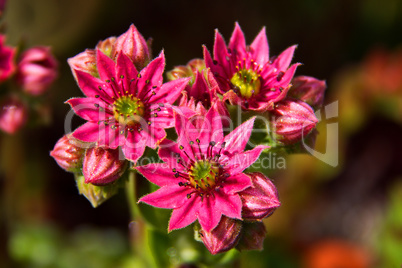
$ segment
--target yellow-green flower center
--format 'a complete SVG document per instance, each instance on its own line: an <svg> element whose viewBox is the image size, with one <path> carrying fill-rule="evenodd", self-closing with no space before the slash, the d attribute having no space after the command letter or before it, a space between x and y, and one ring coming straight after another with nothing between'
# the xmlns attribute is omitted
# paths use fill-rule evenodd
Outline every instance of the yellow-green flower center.
<svg viewBox="0 0 402 268"><path fill-rule="evenodd" d="M239 94L243 97L247 99L251 98L252 96L257 94L260 92L261 84L260 79L260 75L255 72L254 70L250 69L240 69L242 70L238 70L230 80L235 89L237 89L238 93Z"/></svg>
<svg viewBox="0 0 402 268"><path fill-rule="evenodd" d="M115 119L122 125L132 126L136 125L144 114L144 104L137 98L129 95L127 96L122 96L116 100L113 104L113 111Z"/></svg>
<svg viewBox="0 0 402 268"><path fill-rule="evenodd" d="M195 162L193 166L191 167L189 172L190 178L190 183L193 187L197 189L201 189L205 191L209 189L215 187L217 178L219 175L219 166L216 162L208 160L200 160Z"/></svg>

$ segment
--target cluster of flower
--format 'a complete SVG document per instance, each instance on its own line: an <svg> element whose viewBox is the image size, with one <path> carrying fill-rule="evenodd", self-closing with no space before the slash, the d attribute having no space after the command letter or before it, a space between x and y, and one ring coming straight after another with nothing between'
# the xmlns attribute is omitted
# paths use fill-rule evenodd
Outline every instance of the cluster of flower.
<svg viewBox="0 0 402 268"><path fill-rule="evenodd" d="M125 171L129 163L148 180L160 187L157 191L144 196L139 201L160 208L173 209L169 224L169 231L185 227L198 220L197 229L198 237L213 255L236 247L240 249L261 249L266 230L261 220L271 215L280 204L275 186L264 174L243 172L260 157L261 152L270 147L263 143L245 152L253 128L255 116L237 126L233 126L228 109L228 103L243 110L266 116L269 120L271 133L278 144L288 145L298 142L311 132L318 121L311 106L317 107L322 104L326 82L310 77L293 77L299 63L289 66L296 46L290 47L277 57L270 58L265 28L258 35L250 46L246 46L245 37L237 22L232 36L227 46L220 33L216 32L213 58L204 46L204 60L196 59L189 62L187 66L178 66L167 74L170 81L163 84L165 61L163 50L153 61L149 45L134 26L117 38L113 37L100 41L94 50L89 49L68 60L78 84L86 98L73 98L67 101L77 115L88 121L59 140L51 154L63 169L78 174L77 183L81 192L88 191L91 184L94 188L86 193L87 198L98 198L96 206L106 194L102 187L113 187ZM143 155L146 147L158 148L158 154L163 163L136 164ZM168 139L165 129L175 127L177 135L176 142Z"/></svg>

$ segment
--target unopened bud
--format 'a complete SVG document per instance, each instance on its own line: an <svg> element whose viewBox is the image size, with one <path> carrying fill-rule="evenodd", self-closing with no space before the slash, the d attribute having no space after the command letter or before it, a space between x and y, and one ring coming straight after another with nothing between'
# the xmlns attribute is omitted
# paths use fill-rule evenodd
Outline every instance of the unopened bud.
<svg viewBox="0 0 402 268"><path fill-rule="evenodd" d="M195 58L197 59L190 60L187 64L188 65L183 65L174 67L174 69L170 71L166 74L169 81L172 81L180 78L191 77L193 78L189 81L188 87L189 86L190 86L195 82L195 78L197 73L202 73L202 71L206 68L204 60Z"/></svg>
<svg viewBox="0 0 402 268"><path fill-rule="evenodd" d="M35 47L27 50L22 54L19 63L18 63L17 80L24 90L27 93L35 96L43 94L46 91L56 78L58 74L57 69L58 64L57 61L51 53L49 47Z"/></svg>
<svg viewBox="0 0 402 268"><path fill-rule="evenodd" d="M0 82L1 82L7 79L12 75L15 70L14 58L15 56L15 48L10 47L4 45L5 41L5 36L1 34L0 35Z"/></svg>
<svg viewBox="0 0 402 268"><path fill-rule="evenodd" d="M253 185L240 192L239 194L242 201L242 218L245 220L261 220L271 215L280 204L278 197L277 189L270 179L263 174L258 172L251 173L246 173L251 179Z"/></svg>
<svg viewBox="0 0 402 268"><path fill-rule="evenodd" d="M288 93L288 97L294 98L305 102L313 107L320 107L323 103L324 97L324 93L326 89L326 84L324 80L319 80L313 77L305 76L297 76L292 81L293 86L291 88Z"/></svg>
<svg viewBox="0 0 402 268"><path fill-rule="evenodd" d="M111 58L113 59L117 58L117 55L122 52L130 58L134 64L138 71L142 69L149 63L151 59L150 50L146 41L142 35L139 32L136 27L132 24L128 30L128 31L124 33L117 38L112 50L111 54Z"/></svg>
<svg viewBox="0 0 402 268"><path fill-rule="evenodd" d="M126 171L128 161L120 159L120 154L118 149L106 149L99 147L88 148L85 154L85 157L83 165L83 174L85 178L85 183L90 183L96 185L105 185L111 183L121 177L121 175Z"/></svg>
<svg viewBox="0 0 402 268"><path fill-rule="evenodd" d="M9 99L0 104L0 129L5 132L9 134L13 134L19 130L20 128L24 126L27 120L28 114L27 109L23 103L18 100L14 99Z"/></svg>
<svg viewBox="0 0 402 268"><path fill-rule="evenodd" d="M276 141L286 145L293 144L301 140L307 136L315 127L318 122L313 110L309 105L301 101L295 100L285 99L275 105L275 109L270 113L272 114L271 121L271 126L273 137Z"/></svg>
<svg viewBox="0 0 402 268"><path fill-rule="evenodd" d="M69 172L81 172L82 165L85 149L76 142L75 138L73 138L71 134L67 134L57 141L54 148L51 152L50 155L53 157L60 167Z"/></svg>
<svg viewBox="0 0 402 268"><path fill-rule="evenodd" d="M199 232L199 233L204 244L211 254L216 254L224 252L229 250L236 246L240 238L240 234L242 226L241 221L222 216L222 217L218 225L211 231L207 232L202 229Z"/></svg>
<svg viewBox="0 0 402 268"><path fill-rule="evenodd" d="M263 250L263 243L266 236L266 230L265 225L261 222L244 222L243 225L241 237L239 242L236 247L237 249L242 250L259 250L259 251Z"/></svg>

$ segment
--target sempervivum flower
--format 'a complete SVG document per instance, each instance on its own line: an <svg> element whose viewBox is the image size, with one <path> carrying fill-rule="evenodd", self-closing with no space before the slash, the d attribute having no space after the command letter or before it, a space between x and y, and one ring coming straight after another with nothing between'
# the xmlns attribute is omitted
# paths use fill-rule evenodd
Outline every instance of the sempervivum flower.
<svg viewBox="0 0 402 268"><path fill-rule="evenodd" d="M37 46L24 51L21 56L18 65L17 76L17 80L19 84L23 87L24 91L30 94L35 96L43 94L49 87L57 77L58 73L57 69L58 63L54 56L52 54L49 47Z"/></svg>
<svg viewBox="0 0 402 268"><path fill-rule="evenodd" d="M15 53L15 48L9 47L4 45L5 37L5 36L0 34L0 82L1 82L7 79L11 76L15 69L14 59Z"/></svg>
<svg viewBox="0 0 402 268"><path fill-rule="evenodd" d="M241 219L242 202L238 193L252 185L251 179L242 172L259 158L260 153L268 146L258 146L251 150L244 152L245 147L252 131L255 118L248 120L224 137L222 125L219 113L212 107L206 114L202 128L198 130L183 116L176 114L175 118L176 130L178 134L177 143L165 139L161 144L158 154L166 163L155 163L137 167L138 171L150 181L161 187L156 191L141 198L140 201L156 207L174 209L169 224L169 231L185 227L198 219L201 227L205 232L209 232L217 226L221 219L222 215L235 219Z"/></svg>
<svg viewBox="0 0 402 268"><path fill-rule="evenodd" d="M97 49L97 66L100 78L95 78L88 73L77 70L75 71L79 87L88 98L74 98L67 101L72 107L77 115L89 121L73 132L74 137L85 142L96 142L98 146L115 149L120 145L126 158L135 162L142 155L146 146L155 148L166 135L164 128L172 127L174 123L172 103L176 100L187 83L189 79L181 79L162 84L162 75L165 64L165 60L163 52L139 73L133 63L124 53L120 53L117 57L116 63L102 52Z"/></svg>
<svg viewBox="0 0 402 268"><path fill-rule="evenodd" d="M67 171L72 172L81 172L85 151L85 147L73 138L71 134L67 134L58 140L50 154L53 157L60 167Z"/></svg>
<svg viewBox="0 0 402 268"><path fill-rule="evenodd" d="M13 134L17 132L21 128L25 125L28 117L28 111L26 106L22 102L17 99L7 99L0 104L0 130L1 130L9 134Z"/></svg>
<svg viewBox="0 0 402 268"><path fill-rule="evenodd" d="M247 110L264 111L273 109L274 103L284 98L291 85L290 82L299 64L294 64L289 67L296 46L291 46L275 58L269 58L269 49L266 35L265 28L262 29L250 46L246 46L244 34L237 22L235 28L227 47L224 40L219 31L215 31L214 56L213 60L206 47L204 47L204 55L206 67L210 67L219 84L221 92L224 96L224 100L229 100L232 104L241 105L242 108Z"/></svg>

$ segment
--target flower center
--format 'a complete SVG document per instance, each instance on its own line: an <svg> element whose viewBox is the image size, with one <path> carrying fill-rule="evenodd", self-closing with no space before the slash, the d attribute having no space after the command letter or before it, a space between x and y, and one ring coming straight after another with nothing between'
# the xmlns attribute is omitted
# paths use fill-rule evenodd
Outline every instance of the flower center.
<svg viewBox="0 0 402 268"><path fill-rule="evenodd" d="M189 181L192 186L197 189L201 188L201 189L205 191L212 188L216 185L216 181L219 176L219 164L211 160L199 160L193 164L189 171Z"/></svg>
<svg viewBox="0 0 402 268"><path fill-rule="evenodd" d="M237 89L239 94L247 99L251 98L254 95L258 94L261 88L260 75L252 69L243 69L239 70L238 68L238 70L231 79L230 81L234 87L236 89Z"/></svg>
<svg viewBox="0 0 402 268"><path fill-rule="evenodd" d="M144 113L144 104L137 98L129 95L127 96L122 96L116 100L113 104L113 111L115 119L122 125L133 126L137 124L140 120Z"/></svg>

